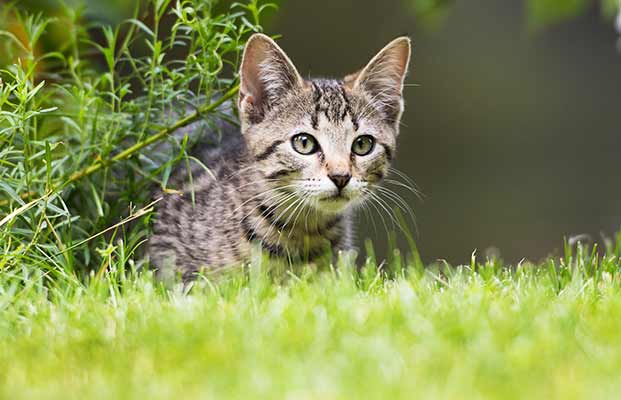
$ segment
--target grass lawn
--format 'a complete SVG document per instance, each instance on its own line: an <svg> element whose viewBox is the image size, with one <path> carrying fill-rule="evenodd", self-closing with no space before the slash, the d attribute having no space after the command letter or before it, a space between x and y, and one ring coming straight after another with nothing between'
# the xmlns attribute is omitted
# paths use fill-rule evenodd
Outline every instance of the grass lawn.
<svg viewBox="0 0 621 400"><path fill-rule="evenodd" d="M344 264L336 271L266 274L260 265L251 266L245 274L228 274L212 280L204 279L186 295L181 288L163 289L147 274L131 274L127 279L109 272L84 284L68 278L49 280L37 273L0 274L0 392L3 398L120 398L288 398L292 399L399 398L617 398L621 390L621 280L618 242L602 255L580 246L538 265L525 263L512 269L494 260L453 268L412 266L390 278L378 273L371 259L360 275Z"/></svg>

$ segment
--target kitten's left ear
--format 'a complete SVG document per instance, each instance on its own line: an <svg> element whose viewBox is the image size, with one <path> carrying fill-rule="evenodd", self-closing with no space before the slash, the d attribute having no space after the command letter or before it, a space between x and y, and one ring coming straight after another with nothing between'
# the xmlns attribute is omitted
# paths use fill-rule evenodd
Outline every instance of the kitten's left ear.
<svg viewBox="0 0 621 400"><path fill-rule="evenodd" d="M402 93L404 81L408 68L411 52L411 40L407 37L399 37L391 42L378 52L366 66L361 70L345 77L344 84L354 90L358 89L368 94L371 100L384 115L387 122L391 124L397 124L403 110L403 102Z"/></svg>
<svg viewBox="0 0 621 400"><path fill-rule="evenodd" d="M251 36L245 47L241 64L240 73L239 107L242 118L252 123L260 122L264 117L267 111L276 106L290 91L303 87L304 81L287 55L270 37L258 33Z"/></svg>

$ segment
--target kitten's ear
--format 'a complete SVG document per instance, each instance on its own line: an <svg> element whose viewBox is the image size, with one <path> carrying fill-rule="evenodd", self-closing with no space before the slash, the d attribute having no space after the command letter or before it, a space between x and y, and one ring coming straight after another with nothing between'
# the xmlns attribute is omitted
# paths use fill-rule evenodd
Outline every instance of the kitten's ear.
<svg viewBox="0 0 621 400"><path fill-rule="evenodd" d="M266 112L273 107L290 91L303 87L304 81L289 58L279 46L270 38L263 34L254 34L250 38L245 47L240 70L239 110L242 117L252 123L260 122L264 117Z"/></svg>
<svg viewBox="0 0 621 400"><path fill-rule="evenodd" d="M361 70L344 78L344 84L350 88L364 91L369 95L371 100L385 116L386 120L392 124L397 123L400 118L403 108L402 90L404 81L408 68L411 52L411 43L409 37L399 37L391 42L378 52L366 66Z"/></svg>

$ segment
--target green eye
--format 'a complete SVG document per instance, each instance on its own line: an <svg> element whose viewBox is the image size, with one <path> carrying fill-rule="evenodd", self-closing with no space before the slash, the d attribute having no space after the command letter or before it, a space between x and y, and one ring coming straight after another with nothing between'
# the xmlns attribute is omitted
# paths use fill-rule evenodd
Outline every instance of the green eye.
<svg viewBox="0 0 621 400"><path fill-rule="evenodd" d="M311 135L306 133L302 133L295 135L292 139L292 146L294 150L301 154L305 155L309 155L314 153L318 151L319 147L317 142L315 138Z"/></svg>
<svg viewBox="0 0 621 400"><path fill-rule="evenodd" d="M369 135L364 135L357 137L354 141L352 145L352 152L359 156L363 156L367 155L372 151L374 147L375 141L373 137Z"/></svg>

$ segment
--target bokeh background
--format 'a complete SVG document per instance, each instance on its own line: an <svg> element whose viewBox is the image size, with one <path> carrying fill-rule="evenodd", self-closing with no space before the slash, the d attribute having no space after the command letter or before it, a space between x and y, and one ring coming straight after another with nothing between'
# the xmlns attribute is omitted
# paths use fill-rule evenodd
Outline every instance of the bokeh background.
<svg viewBox="0 0 621 400"><path fill-rule="evenodd" d="M356 69L389 39L406 32L415 43L409 83L419 84L405 88L406 108L396 167L414 179L424 195L424 201L414 201L418 227L418 244L426 262L441 258L454 263L466 262L475 248L480 254L493 247L506 259L515 262L526 256L535 261L562 247L562 238L586 233L597 241L601 234L612 235L621 225L621 54L614 49L618 37L610 20L603 18L596 4L571 20L553 21L540 26L523 1L476 0L447 4L431 22L405 1L346 0L317 0L310 2L293 0L282 5L269 29L283 35L281 42L301 70L315 75L343 74Z"/></svg>
<svg viewBox="0 0 621 400"><path fill-rule="evenodd" d="M452 263L466 262L475 248L480 255L491 251L514 263L525 257L535 261L562 248L563 237L585 234L595 240L614 234L621 224L621 192L619 162L621 147L621 56L613 20L596 1L531 1L471 0L467 2L403 0L284 0L264 24L268 33L283 35L279 41L305 76L341 76L359 68L390 39L405 33L412 37L414 45L413 62L405 94L407 104L396 167L416 181L424 199L400 192L413 205L417 220L417 242L424 261L445 259ZM94 1L86 2L86 17L115 24L132 14L132 1ZM378 246L385 249L383 227L376 234L368 221L362 218L360 237L379 237ZM57 1L23 1L26 7L52 14Z"/></svg>

